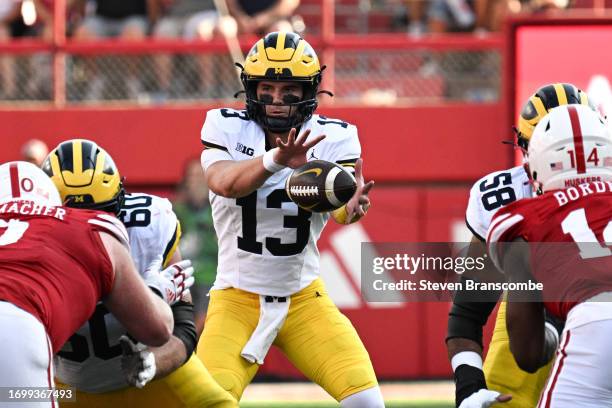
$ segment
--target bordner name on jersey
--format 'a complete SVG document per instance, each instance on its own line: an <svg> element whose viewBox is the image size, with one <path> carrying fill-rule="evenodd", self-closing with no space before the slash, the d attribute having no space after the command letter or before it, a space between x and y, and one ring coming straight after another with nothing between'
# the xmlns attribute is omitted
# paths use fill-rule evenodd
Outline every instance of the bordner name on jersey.
<svg viewBox="0 0 612 408"><path fill-rule="evenodd" d="M469 200L466 212L466 223L471 232L482 241L484 241L491 221L495 213L501 208L517 200L532 196L532 190L529 177L522 165L510 169L493 172L479 179L471 188Z"/></svg>
<svg viewBox="0 0 612 408"><path fill-rule="evenodd" d="M222 197L210 192L214 224L219 240L219 256L216 280L213 289L233 287L261 295L288 296L306 287L319 276L319 260L317 242L323 228L329 217L329 213L312 213L298 208L289 198L284 189L286 180L292 170L287 168L271 175L259 189L248 196L236 199ZM229 109L216 109L208 112L202 131L202 142L206 147L202 154L202 164L205 169L212 164L221 160L243 161L263 155L266 151L266 135L257 123L248 119L246 112ZM352 167L361 153L356 127L345 122L314 114L312 118L304 123L299 132L310 129L312 138L325 133L326 138L307 151L307 160L321 159Z"/></svg>
<svg viewBox="0 0 612 408"><path fill-rule="evenodd" d="M55 359L56 376L59 380L84 392L99 393L117 390L129 386L121 373L121 350L118 337L126 333L125 329L106 309L102 304L98 303L96 310L88 322L83 325L64 346ZM168 200L157 196L140 193L126 195L119 217L127 229L130 242L130 252L137 269L144 279L148 273L156 273L161 269L165 257L176 242L178 221L171 204ZM92 335L97 338L92 342Z"/></svg>

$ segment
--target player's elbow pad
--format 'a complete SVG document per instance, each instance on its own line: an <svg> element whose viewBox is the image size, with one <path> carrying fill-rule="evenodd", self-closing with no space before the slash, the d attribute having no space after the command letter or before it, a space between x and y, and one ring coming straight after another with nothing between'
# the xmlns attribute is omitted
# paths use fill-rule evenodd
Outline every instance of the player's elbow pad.
<svg viewBox="0 0 612 408"><path fill-rule="evenodd" d="M486 323L490 314L496 305L496 302L480 302L466 301L466 298L471 300L465 291L457 291L453 304L449 313L447 337L446 340L454 338L464 338L477 342L482 348L482 339L483 327ZM487 294L486 299L490 299L499 298L501 292L492 292Z"/></svg>
<svg viewBox="0 0 612 408"><path fill-rule="evenodd" d="M175 324L174 326L173 335L179 339L184 344L186 351L186 357L185 362L190 358L197 344L197 335L195 323L194 306L191 302L179 301L172 306L172 310Z"/></svg>

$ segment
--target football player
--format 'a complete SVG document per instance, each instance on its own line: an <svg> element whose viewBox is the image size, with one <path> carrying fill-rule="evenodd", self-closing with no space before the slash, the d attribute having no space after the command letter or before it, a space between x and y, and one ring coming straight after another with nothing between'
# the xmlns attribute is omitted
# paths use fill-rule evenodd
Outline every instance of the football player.
<svg viewBox="0 0 612 408"><path fill-rule="evenodd" d="M518 368L510 352L505 320L505 301L500 305L494 330L484 366L482 360L482 328L495 307L502 292L481 293L486 301L474 302L459 290L454 300L449 316L446 344L454 373L456 386L456 406L463 408L476 408L487 407L497 402L505 402L505 406L513 408L532 407L536 404L550 368L546 366L534 374L526 373ZM494 172L478 180L471 189L465 222L473 235L468 252L473 256L480 256L486 252L484 240L493 214L501 208L517 200L533 196L532 186L524 165ZM571 104L589 105L587 95L575 86L567 83L555 83L541 87L528 100L522 108L517 129L518 144L523 150L527 149L534 127L549 111L557 106ZM551 340L560 329L558 321L550 316L545 327ZM488 270L495 270L494 266L488 261Z"/></svg>
<svg viewBox="0 0 612 408"><path fill-rule="evenodd" d="M56 357L56 375L59 382L77 388L76 407L130 407L134 406L165 407L235 407L236 403L231 396L215 383L198 358L192 354L197 342L197 335L194 323L193 306L189 298L167 299L172 305L175 323L172 339L161 347L148 349L135 344L127 338L120 339L127 331L101 303L88 321L73 335ZM126 228L130 239L130 251L139 272L147 284L162 297L173 296L174 288L153 272L169 265L175 265L178 274L192 269L187 261L181 261L178 245L180 237L180 225L168 200L157 196L140 193L125 194L120 174L111 156L93 141L74 139L60 144L49 154L42 167L55 183L65 204L70 207L102 210L117 216ZM157 379L143 388L153 377ZM122 368L127 378L121 375Z"/></svg>
<svg viewBox="0 0 612 408"><path fill-rule="evenodd" d="M10 388L13 395L5 393L10 405L24 407L55 407L55 398L45 393L54 389L52 357L70 336L92 313L98 300L103 299L104 305L114 313L136 339L154 346L160 346L170 339L173 322L170 308L146 288L139 276L127 250L129 245L127 232L121 223L113 217L97 211L79 211L61 206L60 196L52 181L35 165L25 162L10 162L0 166L0 337L2 344L0 351L0 386ZM40 387L34 394L18 395L26 387Z"/></svg>
<svg viewBox="0 0 612 408"><path fill-rule="evenodd" d="M321 386L344 407L383 408L384 403L368 353L351 323L332 302L319 275L319 257L317 241L330 213L313 213L297 207L288 197L284 187L292 168L299 167L312 157L337 163L355 170L358 186L355 194L347 204L331 214L340 223L351 222L364 215L369 204L368 193L374 182L363 183L357 127L346 122L314 114L321 77L321 69L316 53L309 44L295 33L273 32L256 42L246 57L241 77L246 95L246 110L216 109L208 111L201 136L205 148L201 157L210 193L214 224L218 235L219 255L216 280L210 294L210 302L204 329L197 352L216 381L239 400L263 361L270 346L275 344L304 375Z"/></svg>
<svg viewBox="0 0 612 408"><path fill-rule="evenodd" d="M531 292L509 289L507 308L507 325L511 350L519 366L526 371L533 372L546 363L548 351L544 326L544 311L566 321L555 362L537 407L612 407L612 356L610 342L612 325L612 251L606 244L611 241L612 209L612 138L604 121L598 113L586 106L566 105L554 109L535 127L527 156L529 171L541 196L516 202L500 210L492 220L487 237L492 260L506 273L508 281L517 283L540 282L542 289Z"/></svg>

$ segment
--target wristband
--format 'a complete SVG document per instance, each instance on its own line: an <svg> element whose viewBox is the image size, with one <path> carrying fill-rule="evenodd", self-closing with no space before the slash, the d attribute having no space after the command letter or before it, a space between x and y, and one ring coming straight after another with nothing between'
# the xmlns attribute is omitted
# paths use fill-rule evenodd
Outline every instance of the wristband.
<svg viewBox="0 0 612 408"><path fill-rule="evenodd" d="M263 165L266 170L271 173L275 173L287 167L285 165L281 165L275 162L274 159L274 154L278 149L277 147L266 152L263 156Z"/></svg>
<svg viewBox="0 0 612 408"><path fill-rule="evenodd" d="M459 366L463 364L471 366L477 368L481 370L483 369L483 365L482 358L478 353L471 351L463 351L454 355L451 360L451 365L454 372Z"/></svg>

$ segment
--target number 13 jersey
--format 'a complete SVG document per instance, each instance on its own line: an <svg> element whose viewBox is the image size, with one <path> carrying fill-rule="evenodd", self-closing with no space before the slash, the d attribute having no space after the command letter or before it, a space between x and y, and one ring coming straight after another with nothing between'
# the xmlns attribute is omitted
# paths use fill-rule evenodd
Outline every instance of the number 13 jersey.
<svg viewBox="0 0 612 408"><path fill-rule="evenodd" d="M249 195L238 198L226 198L210 192L210 200L213 213L213 219L219 243L217 274L213 289L233 287L261 295L288 296L308 286L319 274L319 256L317 241L329 217L329 213L312 213L300 208L290 200L285 191L285 182L292 170L287 167L269 177L261 187ZM239 161L252 159L266 153L265 133L256 122L249 120L244 111L237 111L230 109L216 109L208 112L201 136L205 149L202 155L202 164L206 168L216 161L225 160ZM307 160L320 159L338 163L352 169L361 152L356 127L345 122L334 120L314 114L300 129L300 133L310 128L312 137L325 134L326 138L307 151Z"/></svg>

